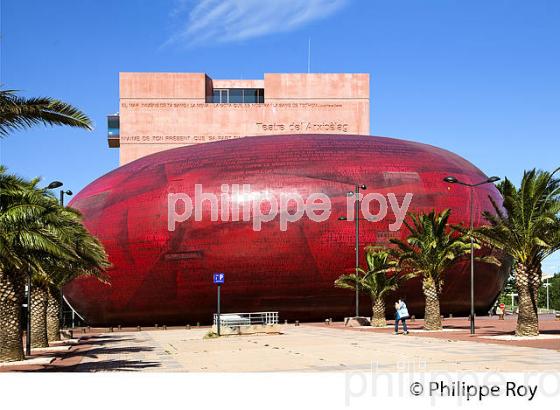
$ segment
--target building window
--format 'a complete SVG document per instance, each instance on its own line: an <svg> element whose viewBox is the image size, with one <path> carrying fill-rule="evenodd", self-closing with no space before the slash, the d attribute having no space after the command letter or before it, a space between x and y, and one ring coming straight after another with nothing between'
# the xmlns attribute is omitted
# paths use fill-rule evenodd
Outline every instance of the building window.
<svg viewBox="0 0 560 410"><path fill-rule="evenodd" d="M212 103L264 103L264 89L249 89L234 88L230 89L213 89Z"/></svg>
<svg viewBox="0 0 560 410"><path fill-rule="evenodd" d="M244 102L247 103L264 103L264 89L245 89L244 92Z"/></svg>
<svg viewBox="0 0 560 410"><path fill-rule="evenodd" d="M107 118L108 136L108 143L109 147L120 147L120 118L118 114L113 115L109 115Z"/></svg>
<svg viewBox="0 0 560 410"><path fill-rule="evenodd" d="M213 98L212 102L217 103L228 103L229 101L229 90L227 89L214 89L213 92Z"/></svg>

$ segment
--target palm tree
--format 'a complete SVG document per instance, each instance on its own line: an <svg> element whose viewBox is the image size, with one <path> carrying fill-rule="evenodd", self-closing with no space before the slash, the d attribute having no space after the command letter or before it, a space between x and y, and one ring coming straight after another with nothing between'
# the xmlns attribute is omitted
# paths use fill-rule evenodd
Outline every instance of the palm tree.
<svg viewBox="0 0 560 410"><path fill-rule="evenodd" d="M2 342L0 346L0 361L23 360L21 314L20 310L23 300L25 282L27 277L36 273L44 273L41 262L46 255L63 259L68 259L73 257L71 249L67 248L57 235L56 225L47 227L42 221L45 216L53 212L57 205L56 200L43 191L36 188L37 180L27 181L6 173L4 167L0 166L0 338Z"/></svg>
<svg viewBox="0 0 560 410"><path fill-rule="evenodd" d="M5 271L0 273L0 362L9 361L16 361L24 359L22 343L21 307L23 301L24 281L14 281L12 276Z"/></svg>
<svg viewBox="0 0 560 410"><path fill-rule="evenodd" d="M75 260L55 260L48 266L49 276L49 282L45 287L47 296L46 323L46 331L49 342L60 340L61 294L61 290L65 284L76 278L83 276L92 276L103 282L108 283L105 271L110 265L107 254L99 240L87 231L81 222L81 215L77 210L70 208L61 208L71 222L68 227L71 231L68 236L72 238L74 250L79 257Z"/></svg>
<svg viewBox="0 0 560 410"><path fill-rule="evenodd" d="M397 262L391 258L389 250L378 247L368 247L366 250L366 258L368 266L368 272L358 268L358 275L354 274L341 275L335 282L336 287L355 290L358 283L358 290L368 294L372 302L372 326L378 327L382 327L386 326L386 317L385 313L386 309L385 298L386 294L397 289L401 280L406 278L399 276L397 269Z"/></svg>
<svg viewBox="0 0 560 410"><path fill-rule="evenodd" d="M423 291L425 298L425 304L424 329L429 330L442 330L440 306L440 298L443 288L446 271L462 256L470 253L470 240L468 236L460 233L457 229L448 227L448 221L451 211L447 209L439 213L434 210L429 213L410 214L410 221L403 222L410 232L406 240L391 239L392 243L396 245L396 249L393 250L394 256L398 258L400 268L414 276L421 276L423 281ZM476 248L481 247L477 243Z"/></svg>
<svg viewBox="0 0 560 410"><path fill-rule="evenodd" d="M31 312L31 333L32 347L47 347L49 342L60 340L60 305L61 288L69 281L80 276L94 276L104 281L104 270L110 266L104 249L100 242L88 232L81 222L81 216L79 212L71 208L58 207L54 222L56 221L60 234L77 258L69 259L54 258L48 257L43 259L42 265L47 275L39 274L34 275L34 283L32 287ZM49 217L45 222L51 222Z"/></svg>
<svg viewBox="0 0 560 410"><path fill-rule="evenodd" d="M49 97L27 98L17 96L15 90L0 90L0 138L7 136L10 131L27 128L37 124L50 125L64 125L92 130L92 125L91 121L83 112L71 105Z"/></svg>
<svg viewBox="0 0 560 410"><path fill-rule="evenodd" d="M44 273L40 261L49 256L66 260L74 258L73 252L62 242L56 232L56 225L48 227L40 220L53 209L53 201L45 201L47 194L35 187L38 180L26 181L11 175L7 175L4 167L0 166L0 347L0 361L23 360L21 316L20 309L24 293L25 278L38 273ZM50 125L65 125L92 130L91 120L81 111L69 104L49 97L27 98L17 96L14 90L0 90L0 138L7 136L10 131L27 128L37 124Z"/></svg>
<svg viewBox="0 0 560 410"><path fill-rule="evenodd" d="M46 319L47 335L47 339L49 343L59 341L61 340L61 331L62 325L61 321L62 307L62 294L61 289L63 285L58 285L52 284L48 286Z"/></svg>
<svg viewBox="0 0 560 410"><path fill-rule="evenodd" d="M560 249L560 179L557 175L559 168L552 172L541 171L534 169L524 172L520 187L516 188L512 182L506 178L498 187L504 199L503 208L492 200L493 212L484 212L483 214L489 225L481 227L474 233L477 238L504 251L513 257L515 261L514 269L516 286L519 299L519 312L516 330L517 336L535 336L539 334L537 307L539 289L541 285L542 275L541 263L548 256Z"/></svg>
<svg viewBox="0 0 560 410"><path fill-rule="evenodd" d="M0 361L23 360L22 331L20 310L24 294L24 287L26 279L32 276L34 284L31 294L32 331L30 335L33 347L43 347L47 345L48 338L47 329L48 293L49 286L59 287L76 275L88 274L99 276L108 265L106 254L98 240L90 235L81 222L81 215L73 209L61 207L51 193L36 188L38 180L26 181L6 173L5 168L0 167L0 341Z"/></svg>
<svg viewBox="0 0 560 410"><path fill-rule="evenodd" d="M48 347L48 342L46 322L47 302L48 295L44 286L39 285L38 281L34 279L31 289L31 303L30 307L31 311L31 348L43 348Z"/></svg>

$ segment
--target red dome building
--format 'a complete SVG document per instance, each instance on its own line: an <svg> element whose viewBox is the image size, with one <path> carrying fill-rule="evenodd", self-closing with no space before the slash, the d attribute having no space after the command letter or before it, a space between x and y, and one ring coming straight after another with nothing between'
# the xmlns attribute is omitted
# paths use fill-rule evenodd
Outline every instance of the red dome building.
<svg viewBox="0 0 560 410"><path fill-rule="evenodd" d="M335 135L279 135L247 138L177 148L144 157L118 168L93 182L80 192L69 204L83 212L85 226L104 243L113 267L109 270L110 286L89 278L80 278L65 286L65 295L76 310L91 324L119 324L123 325L209 323L215 310L216 293L212 278L213 272L224 272L226 279L222 289L222 312L279 311L281 320L322 320L328 317L337 318L354 315L354 295L351 291L334 288L333 282L340 274L354 271L354 223L338 219L347 215L347 194L357 183L367 185L364 195L371 193L374 199L366 206L379 220L360 222L360 245L387 244L390 238L406 238L407 229L398 225L398 210L410 199L409 212L452 209L451 223L469 223L469 192L467 187L443 182L444 176L453 175L467 182L478 182L488 178L479 169L464 159L448 151L424 144L382 137ZM259 212L266 216L285 194L300 196L306 204L319 193L330 199L330 214L318 223L305 214L296 220L298 209L294 200L284 203L293 220L282 229L280 216L262 223L258 232L254 228L254 214L247 220L232 217L235 209L244 209L259 199ZM470 306L470 265L466 260L459 263L446 277L441 303L442 314L468 313ZM476 310L486 311L502 288L509 267L477 264L475 274ZM403 285L397 294L406 297L411 314L422 317L424 300L420 280L411 280ZM481 211L492 209L489 196L500 203L501 197L493 184L477 188L474 195L475 225L483 223ZM196 184L205 192L219 197L216 221L212 221L211 200L204 200L196 221ZM192 217L169 224L170 211L175 217L189 210L186 201L170 201L179 194L192 199ZM371 302L364 296L360 304L360 314L371 316ZM250 186L249 192L234 191L245 184Z"/></svg>

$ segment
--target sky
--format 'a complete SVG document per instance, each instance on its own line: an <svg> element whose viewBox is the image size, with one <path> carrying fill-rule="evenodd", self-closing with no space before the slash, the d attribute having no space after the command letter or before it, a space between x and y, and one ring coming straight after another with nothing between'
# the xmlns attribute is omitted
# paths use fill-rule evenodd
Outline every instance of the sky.
<svg viewBox="0 0 560 410"><path fill-rule="evenodd" d="M40 176L46 184L57 179L75 193L100 176L118 166L118 149L108 149L106 115L118 111L118 75L119 71L206 72L213 78L261 78L264 72L307 72L309 40L312 72L363 72L371 75L371 134L417 141L448 149L468 159L489 175L506 176L518 184L524 169L539 168L553 171L560 163L560 2L553 0L286 0L118 0L60 0L47 2L39 0L5 0L1 1L0 82L4 88L21 90L23 96L51 96L77 105L93 119L95 126L93 133L75 129L38 127L14 133L0 142L0 160L10 171L29 178ZM555 254L544 266L545 272L560 271L560 254Z"/></svg>

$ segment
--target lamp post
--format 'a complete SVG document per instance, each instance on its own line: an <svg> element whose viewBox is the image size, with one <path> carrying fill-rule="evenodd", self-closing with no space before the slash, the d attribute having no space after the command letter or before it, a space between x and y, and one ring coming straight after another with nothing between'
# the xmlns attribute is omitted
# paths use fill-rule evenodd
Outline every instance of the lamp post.
<svg viewBox="0 0 560 410"><path fill-rule="evenodd" d="M510 295L511 297L511 303L512 309L511 307L512 313L514 313L515 301L515 297L519 295L512 292Z"/></svg>
<svg viewBox="0 0 560 410"><path fill-rule="evenodd" d="M27 279L27 306L26 335L26 343L25 356L31 356L31 274L29 271Z"/></svg>
<svg viewBox="0 0 560 410"><path fill-rule="evenodd" d="M359 191L367 189L366 185L360 184L355 184L355 190L347 193L350 196L355 195L354 208L355 234L355 259L356 275L355 298L355 316L359 318L359 280L358 276L359 268L359 224L360 198ZM343 221L349 220L346 217L342 216L337 219Z"/></svg>
<svg viewBox="0 0 560 410"><path fill-rule="evenodd" d="M452 176L447 176L442 181L453 184L456 183L468 187L470 192L470 237L470 295L471 301L470 324L470 334L475 335L475 319L474 296L474 239L472 234L474 229L473 200L474 188L485 184L497 182L501 179L496 176L489 177L485 180L475 184L463 182Z"/></svg>
<svg viewBox="0 0 560 410"><path fill-rule="evenodd" d="M63 315L64 301L63 288L61 285L60 290L60 315L59 319L61 328L64 328L64 313ZM64 207L64 196L65 194L69 196L73 195L73 193L70 189L65 191L61 189L60 192L60 203L61 207ZM74 323L74 318L72 316L72 328Z"/></svg>
<svg viewBox="0 0 560 410"><path fill-rule="evenodd" d="M73 195L73 192L70 190L65 190L67 191L61 190L60 191L60 205L64 207L64 196L65 194L69 196Z"/></svg>
<svg viewBox="0 0 560 410"><path fill-rule="evenodd" d="M547 313L551 313L549 311L550 307L549 302L549 287L552 285L549 283L549 279L547 276L545 284L543 285L546 289L546 305Z"/></svg>
<svg viewBox="0 0 560 410"><path fill-rule="evenodd" d="M27 312L26 319L27 317L26 330L26 342L25 353L27 356L31 355L31 296L32 276L29 272L27 279ZM48 186L43 189L47 190L54 189L61 187L63 183L59 181L52 181Z"/></svg>

